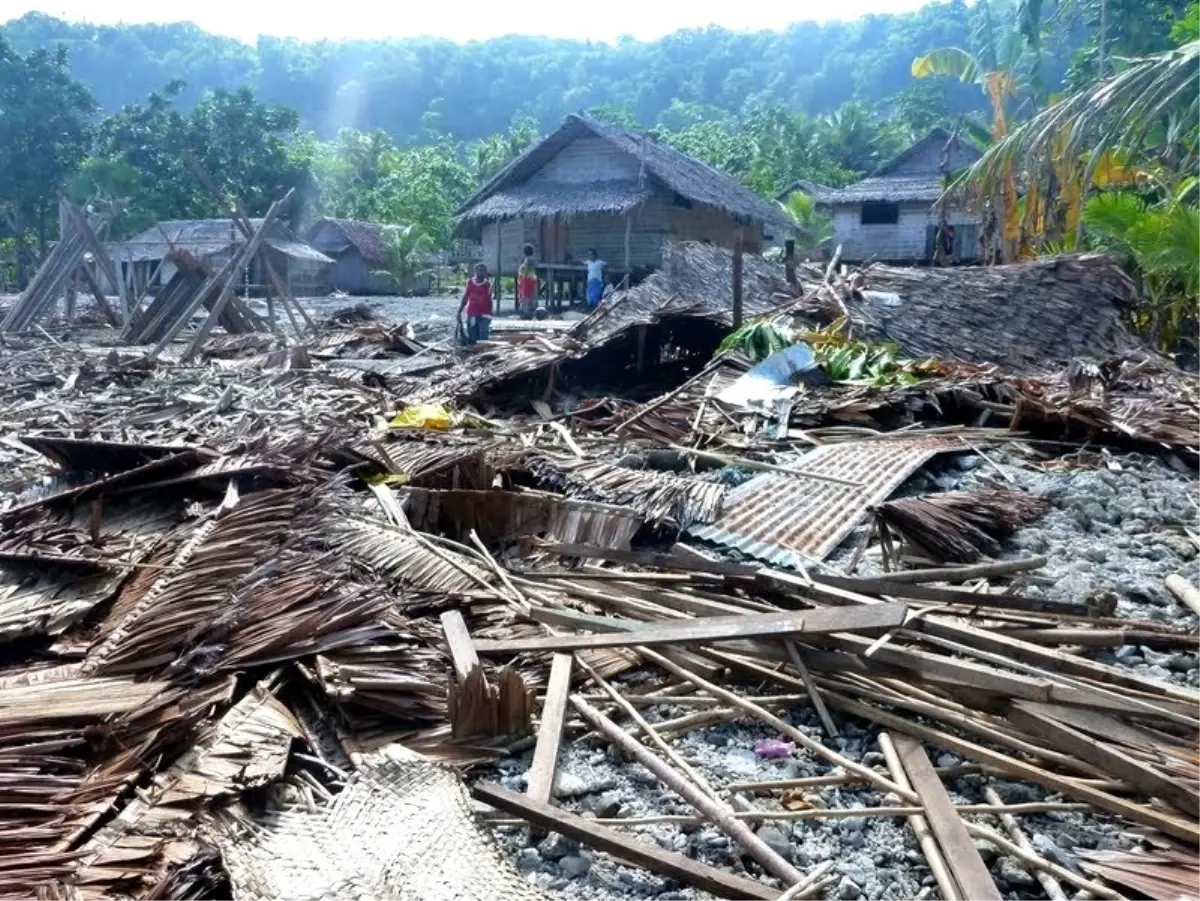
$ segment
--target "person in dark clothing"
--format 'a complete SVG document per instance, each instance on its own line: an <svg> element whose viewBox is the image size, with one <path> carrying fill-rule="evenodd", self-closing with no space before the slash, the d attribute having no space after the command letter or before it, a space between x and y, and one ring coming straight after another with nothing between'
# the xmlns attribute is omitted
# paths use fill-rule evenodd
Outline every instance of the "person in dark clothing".
<svg viewBox="0 0 1200 901"><path fill-rule="evenodd" d="M945 224L938 229L936 237L935 261L938 265L948 267L954 265L954 257L955 229L953 225Z"/></svg>

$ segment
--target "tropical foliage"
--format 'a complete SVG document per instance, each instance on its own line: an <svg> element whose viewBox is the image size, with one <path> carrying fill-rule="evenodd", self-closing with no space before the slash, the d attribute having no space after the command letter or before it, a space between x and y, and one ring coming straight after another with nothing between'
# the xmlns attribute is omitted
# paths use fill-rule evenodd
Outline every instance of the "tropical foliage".
<svg viewBox="0 0 1200 901"><path fill-rule="evenodd" d="M414 290L417 280L431 273L430 258L436 248L434 241L417 224L412 223L402 226L387 226L383 235L388 258L387 268L381 273L391 279L399 293L408 293Z"/></svg>
<svg viewBox="0 0 1200 901"><path fill-rule="evenodd" d="M833 237L833 222L831 216L819 209L814 198L807 194L798 191L791 194L786 201L780 203L781 208L792 224L796 245L796 252L801 258L812 255Z"/></svg>

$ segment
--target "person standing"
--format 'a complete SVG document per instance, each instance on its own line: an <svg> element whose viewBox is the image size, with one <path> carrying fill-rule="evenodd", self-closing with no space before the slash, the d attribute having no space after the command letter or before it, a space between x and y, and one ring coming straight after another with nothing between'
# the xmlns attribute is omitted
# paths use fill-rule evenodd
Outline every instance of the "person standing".
<svg viewBox="0 0 1200 901"><path fill-rule="evenodd" d="M517 280L518 312L522 318L530 318L534 316L537 304L537 278L533 256L534 248L528 243L523 248L524 256L518 271Z"/></svg>
<svg viewBox="0 0 1200 901"><path fill-rule="evenodd" d="M588 309L595 309L599 304L603 295L603 273L606 263L599 259L595 249L590 249L585 263L587 272L586 295Z"/></svg>
<svg viewBox="0 0 1200 901"><path fill-rule="evenodd" d="M465 309L467 315L465 334L467 344L473 344L479 341L488 339L493 308L492 284L488 277L488 270L485 264L479 262L474 268L474 276L467 282L457 316L460 329L462 324L462 316Z"/></svg>

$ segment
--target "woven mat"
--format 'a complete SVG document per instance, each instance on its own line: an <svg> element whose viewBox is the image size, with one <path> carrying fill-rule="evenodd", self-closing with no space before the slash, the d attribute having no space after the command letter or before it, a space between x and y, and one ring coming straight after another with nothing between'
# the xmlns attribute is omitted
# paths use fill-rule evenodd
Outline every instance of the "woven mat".
<svg viewBox="0 0 1200 901"><path fill-rule="evenodd" d="M453 771L422 759L382 759L358 769L343 790L330 802L312 809L302 805L256 813L242 807L228 810L211 823L213 839L221 850L236 901L285 898L309 901L355 898L416 901L547 901L548 897L523 880L476 820L466 790Z"/></svg>

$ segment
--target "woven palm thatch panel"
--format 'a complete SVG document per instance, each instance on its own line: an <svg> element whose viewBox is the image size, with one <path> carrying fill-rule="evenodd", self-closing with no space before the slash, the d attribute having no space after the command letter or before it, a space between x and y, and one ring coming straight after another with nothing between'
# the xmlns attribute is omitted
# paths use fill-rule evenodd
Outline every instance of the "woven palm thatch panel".
<svg viewBox="0 0 1200 901"><path fill-rule="evenodd" d="M473 528L484 542L510 541L526 536L540 536L567 543L592 544L609 548L628 549L630 540L642 524L643 516L624 507L568 499L532 491L520 493L501 491L432 491L416 488L405 488L398 492L404 511L414 528L436 533L440 532L460 541L465 540Z"/></svg>
<svg viewBox="0 0 1200 901"><path fill-rule="evenodd" d="M275 810L253 816L242 807L215 822L215 837L231 880L233 897L242 901L288 898L303 901L355 898L387 898L396 901L518 901L548 898L523 881L475 820L467 793L458 778L449 770L426 760L387 760L361 768L327 807Z"/></svg>
<svg viewBox="0 0 1200 901"><path fill-rule="evenodd" d="M635 470L613 465L599 460L574 461L563 459L536 458L530 461L530 468L542 484L564 492L568 497L631 507L657 526L670 521L682 528L695 524L713 523L720 513L728 489L723 485L651 470Z"/></svg>
<svg viewBox="0 0 1200 901"><path fill-rule="evenodd" d="M193 820L203 806L234 793L281 779L287 766L293 739L301 736L301 729L291 712L262 685L258 685L203 734L169 769L159 774L84 846L72 882L84 888L85 896L98 898L155 897L149 891L173 870L202 855L201 845L191 836Z"/></svg>

